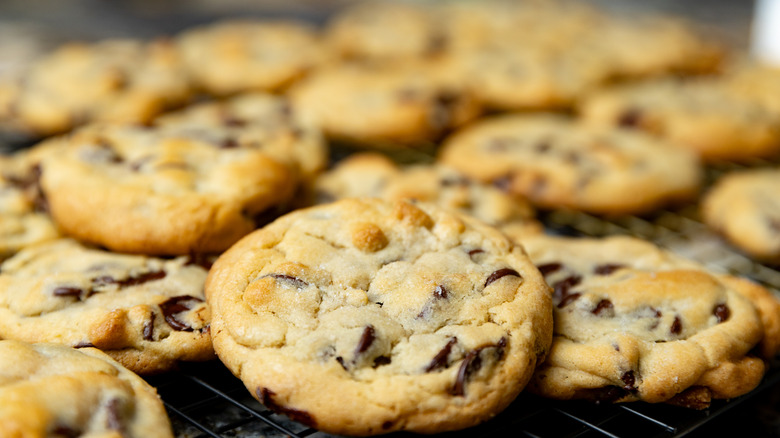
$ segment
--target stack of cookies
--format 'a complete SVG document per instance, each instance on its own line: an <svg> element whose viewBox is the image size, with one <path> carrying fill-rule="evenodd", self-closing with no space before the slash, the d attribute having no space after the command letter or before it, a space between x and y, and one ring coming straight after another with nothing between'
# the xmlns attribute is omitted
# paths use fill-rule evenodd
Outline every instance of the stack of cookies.
<svg viewBox="0 0 780 438"><path fill-rule="evenodd" d="M773 292L744 278L722 274L642 240L624 237L580 238L550 236L536 212L571 210L602 216L645 215L698 202L708 170L725 161L745 165L780 155L780 104L770 90L780 88L780 72L731 54L676 20L654 17L617 18L578 3L532 0L522 2L364 3L337 13L322 29L293 20L233 20L187 29L171 39L67 44L35 62L24 80L0 78L0 126L41 140L34 146L0 159L0 340L1 363L0 432L66 435L113 432L129 436L170 436L170 427L155 392L134 374L172 373L181 362L219 359L265 407L316 429L336 434L369 435L401 431L433 433L470 427L495 417L524 390L542 397L613 402L667 403L697 409L750 392L758 385L780 349L780 302ZM777 169L752 170L724 177L702 200L702 219L756 259L780 261L780 202ZM56 404L35 394L43 384L63 395ZM51 370L52 358L66 365Z"/></svg>

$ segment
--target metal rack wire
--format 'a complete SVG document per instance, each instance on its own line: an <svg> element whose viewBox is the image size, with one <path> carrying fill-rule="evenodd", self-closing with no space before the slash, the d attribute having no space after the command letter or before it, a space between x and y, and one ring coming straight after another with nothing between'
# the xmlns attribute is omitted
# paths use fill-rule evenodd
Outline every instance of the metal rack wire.
<svg viewBox="0 0 780 438"><path fill-rule="evenodd" d="M727 401L714 401L709 409L696 411L671 406L636 403L617 405L545 400L529 394L523 394L497 417L481 425L464 431L441 434L446 438L465 437L520 436L535 437L605 437L660 438L685 436L705 425L768 389L777 392L780 387L780 368L775 364L760 386L745 396ZM323 437L328 436L270 411L254 400L240 381L218 362L186 365L180 372L152 378L150 382L157 387L169 412L178 437ZM678 210L661 212L652 217L627 217L607 219L576 212L555 211L542 215L542 219L550 231L564 234L595 236L622 234L638 236L699 261L713 269L749 277L777 291L780 286L780 270L756 263L725 244L699 221L696 206L688 206Z"/></svg>

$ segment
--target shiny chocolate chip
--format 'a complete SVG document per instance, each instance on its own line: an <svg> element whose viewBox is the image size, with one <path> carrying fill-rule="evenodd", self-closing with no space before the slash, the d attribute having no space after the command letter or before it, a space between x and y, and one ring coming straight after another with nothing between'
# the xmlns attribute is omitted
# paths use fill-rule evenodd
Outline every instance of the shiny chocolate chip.
<svg viewBox="0 0 780 438"><path fill-rule="evenodd" d="M561 308L565 307L572 302L576 301L581 295L580 293L572 293L564 296L560 301L556 307Z"/></svg>
<svg viewBox="0 0 780 438"><path fill-rule="evenodd" d="M729 307L725 304L717 304L713 310L713 314L717 317L718 323L726 321L730 316L730 311Z"/></svg>
<svg viewBox="0 0 780 438"><path fill-rule="evenodd" d="M374 359L373 364L373 368L377 368L381 366L389 365L392 361L390 357L386 356L379 356Z"/></svg>
<svg viewBox="0 0 780 438"><path fill-rule="evenodd" d="M156 315L153 311L150 315L150 319L144 323L142 335L144 340L150 341L154 341L154 322L156 318Z"/></svg>
<svg viewBox="0 0 780 438"><path fill-rule="evenodd" d="M312 428L316 428L317 424L314 417L306 411L286 407L278 403L275 399L276 393L269 389L268 388L258 387L255 393L259 401L270 410L277 413L284 414L294 421L301 423Z"/></svg>
<svg viewBox="0 0 780 438"><path fill-rule="evenodd" d="M502 360L507 343L507 338L503 337L495 344L491 344L485 345L473 350L469 351L464 358L458 370L455 382L448 392L454 396L465 396L465 386L470 376L479 371L482 366L482 362L481 353L488 349L495 349L495 360Z"/></svg>
<svg viewBox="0 0 780 438"><path fill-rule="evenodd" d="M623 389L630 391L636 391L636 385L635 387L636 381L634 373L635 371L631 370L626 372L621 376L621 380L622 380L624 384Z"/></svg>
<svg viewBox="0 0 780 438"><path fill-rule="evenodd" d="M142 274L131 276L122 280L118 280L110 276L105 276L97 277L92 280L93 286L98 286L110 284L116 284L122 287L134 286L161 279L165 278L167 274L165 271L159 270L161 271L150 271Z"/></svg>
<svg viewBox="0 0 780 438"><path fill-rule="evenodd" d="M172 297L159 305L166 322L172 329L179 331L193 331L194 329L185 322L178 319L178 315L181 313L191 309L204 301L194 296L183 295L181 296Z"/></svg>
<svg viewBox="0 0 780 438"><path fill-rule="evenodd" d="M433 293L434 298L439 299L447 299L448 297L448 290L442 285L438 285L435 289Z"/></svg>
<svg viewBox="0 0 780 438"><path fill-rule="evenodd" d="M570 289L581 283L582 277L578 275L572 275L559 281L552 285L553 289L553 295L554 299L558 300L562 300L568 294Z"/></svg>
<svg viewBox="0 0 780 438"><path fill-rule="evenodd" d="M120 414L121 402L119 399L111 399L106 406L106 427L110 430L121 431L125 428Z"/></svg>
<svg viewBox="0 0 780 438"><path fill-rule="evenodd" d="M593 314L600 316L605 316L614 314L614 308L613 303L607 299L603 299L598 302L596 306L592 311Z"/></svg>
<svg viewBox="0 0 780 438"><path fill-rule="evenodd" d="M55 288L52 292L54 296L61 297L74 297L80 299L82 295L87 293L83 289L75 287L65 286L61 286Z"/></svg>
<svg viewBox="0 0 780 438"><path fill-rule="evenodd" d="M448 357L451 352L452 348L457 344L457 337L452 337L442 349L435 355L431 361L425 368L425 372L432 372L438 369L448 367L449 365Z"/></svg>
<svg viewBox="0 0 780 438"><path fill-rule="evenodd" d="M354 354L355 358L369 349L373 343L375 339L375 328L371 325L367 325L364 329L360 339L355 349Z"/></svg>
<svg viewBox="0 0 780 438"><path fill-rule="evenodd" d="M513 276L518 277L522 279L522 277L516 270L509 268L502 268L492 273L486 280L484 286L485 287L505 276Z"/></svg>
<svg viewBox="0 0 780 438"><path fill-rule="evenodd" d="M546 277L548 275L558 271L564 266L560 263L556 262L552 262L537 266L541 274Z"/></svg>

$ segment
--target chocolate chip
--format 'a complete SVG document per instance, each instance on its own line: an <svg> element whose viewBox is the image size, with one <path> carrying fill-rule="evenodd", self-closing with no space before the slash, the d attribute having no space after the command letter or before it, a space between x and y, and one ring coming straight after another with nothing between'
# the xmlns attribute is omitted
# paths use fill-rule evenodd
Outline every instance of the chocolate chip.
<svg viewBox="0 0 780 438"><path fill-rule="evenodd" d="M377 302L374 304L377 304L381 309L383 306L383 302Z"/></svg>
<svg viewBox="0 0 780 438"><path fill-rule="evenodd" d="M548 275L558 271L564 266L560 263L556 262L552 262L550 263L544 264L537 266L542 275L546 277Z"/></svg>
<svg viewBox="0 0 780 438"><path fill-rule="evenodd" d="M495 344L488 344L468 352L464 358L458 370L455 382L448 392L454 396L465 396L465 386L470 376L480 370L482 365L482 361L480 354L487 349L496 349L496 360L503 358L504 350L507 344L507 339L503 337Z"/></svg>
<svg viewBox="0 0 780 438"><path fill-rule="evenodd" d="M56 287L53 291L53 296L64 297L75 297L81 299L82 294L85 294L85 291L81 288L65 286Z"/></svg>
<svg viewBox="0 0 780 438"><path fill-rule="evenodd" d="M509 268L503 268L494 272L487 278L485 282L484 287L486 287L492 283L505 276L514 276L518 277L522 279L522 276L518 272L513 269Z"/></svg>
<svg viewBox="0 0 780 438"><path fill-rule="evenodd" d="M435 289L433 293L434 298L439 299L447 299L448 297L448 291L444 286L440 285L435 288Z"/></svg>
<svg viewBox="0 0 780 438"><path fill-rule="evenodd" d="M597 275L608 275L617 270L625 267L625 265L619 264L604 264L595 267L593 272Z"/></svg>
<svg viewBox="0 0 780 438"><path fill-rule="evenodd" d="M624 384L623 389L630 391L636 391L635 383L636 383L634 372L635 371L631 370L626 372L621 376L621 380L622 380Z"/></svg>
<svg viewBox="0 0 780 438"><path fill-rule="evenodd" d="M392 361L390 357L386 356L379 356L374 359L373 364L373 368L378 368L378 367L390 364Z"/></svg>
<svg viewBox="0 0 780 438"><path fill-rule="evenodd" d="M316 428L317 424L313 416L306 411L285 407L278 403L274 399L276 393L266 388L257 387L256 393L258 400L269 409L274 412L286 415L291 419L312 428Z"/></svg>
<svg viewBox="0 0 780 438"><path fill-rule="evenodd" d="M124 428L123 422L121 418L120 412L121 402L119 399L111 399L106 406L107 413L106 414L106 426L109 430L122 431Z"/></svg>
<svg viewBox="0 0 780 438"><path fill-rule="evenodd" d="M613 403L629 395L629 392L622 388L617 386L606 386L599 388L592 388L579 391L578 395L579 395L583 398L591 400L597 403Z"/></svg>
<svg viewBox="0 0 780 438"><path fill-rule="evenodd" d="M630 108L625 111L621 114L618 119L618 125L623 127L632 128L638 127L640 123L642 117L641 110L634 108Z"/></svg>
<svg viewBox="0 0 780 438"><path fill-rule="evenodd" d="M375 328L371 325L367 325L364 329L360 339L355 349L354 354L355 358L369 349L375 339Z"/></svg>
<svg viewBox="0 0 780 438"><path fill-rule="evenodd" d="M149 341L154 341L154 322L156 318L156 315L153 311L150 315L150 319L144 323L143 330L143 339Z"/></svg>
<svg viewBox="0 0 780 438"><path fill-rule="evenodd" d="M84 434L79 430L73 429L67 426L63 425L56 425L51 431L51 436L59 438L78 438Z"/></svg>
<svg viewBox="0 0 780 438"><path fill-rule="evenodd" d="M603 299L598 302L596 306L592 311L592 313L599 316L603 313L610 316L614 315L613 304L609 299Z"/></svg>
<svg viewBox="0 0 780 438"><path fill-rule="evenodd" d="M385 421L384 423L383 421L382 428L383 430L387 430L391 428L394 424L394 422L390 421Z"/></svg>
<svg viewBox="0 0 780 438"><path fill-rule="evenodd" d="M580 297L582 295L579 293L572 293L564 296L560 301L557 306L558 308L562 308L566 306Z"/></svg>
<svg viewBox="0 0 780 438"><path fill-rule="evenodd" d="M730 316L730 311L729 307L725 304L717 304L713 310L713 314L717 317L718 323L726 321Z"/></svg>
<svg viewBox="0 0 780 438"><path fill-rule="evenodd" d="M677 335L681 333L682 331L682 323L679 317L675 315L675 318L671 326L670 330L672 334Z"/></svg>
<svg viewBox="0 0 780 438"><path fill-rule="evenodd" d="M666 403L676 406L684 407L690 409L701 410L706 409L710 406L712 398L712 392L709 388L702 386L692 386L666 401Z"/></svg>
<svg viewBox="0 0 780 438"><path fill-rule="evenodd" d="M129 276L128 278L121 280L117 280L110 276L103 276L92 279L93 286L100 286L110 284L116 284L122 287L134 286L161 279L166 277L167 273L164 271L161 270L157 271L151 271L135 276Z"/></svg>
<svg viewBox="0 0 780 438"><path fill-rule="evenodd" d="M203 301L196 297L185 295L173 297L158 305L159 306L164 316L166 323L175 330L180 331L193 331L194 329L185 322L178 319L177 316L181 313L191 309Z"/></svg>
<svg viewBox="0 0 780 438"><path fill-rule="evenodd" d="M472 257L477 254L484 253L485 251L481 249L475 249L468 251L467 255L468 254L471 258Z"/></svg>
<svg viewBox="0 0 780 438"><path fill-rule="evenodd" d="M454 346L457 342L457 337L452 337L448 342L434 357L431 361L425 368L425 372L432 372L440 368L445 368L449 366L448 358L451 351Z"/></svg>
<svg viewBox="0 0 780 438"><path fill-rule="evenodd" d="M307 287L308 283L295 277L289 275L281 274L268 274L261 277L261 278L270 277L285 283L289 284L294 287L298 289L302 289Z"/></svg>
<svg viewBox="0 0 780 438"><path fill-rule="evenodd" d="M348 371L348 369L344 360L343 357L339 356L338 355L335 359L341 366L345 371Z"/></svg>
<svg viewBox="0 0 780 438"><path fill-rule="evenodd" d="M582 279L582 277L578 275L572 275L557 282L553 286L554 291L553 294L553 298L559 301L564 299L566 295L568 295L570 289L580 283Z"/></svg>

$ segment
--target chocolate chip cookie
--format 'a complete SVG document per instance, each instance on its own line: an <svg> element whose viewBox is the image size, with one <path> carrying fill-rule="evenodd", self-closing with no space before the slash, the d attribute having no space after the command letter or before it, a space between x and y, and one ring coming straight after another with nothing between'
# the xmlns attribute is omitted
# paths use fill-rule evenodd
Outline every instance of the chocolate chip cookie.
<svg viewBox="0 0 780 438"><path fill-rule="evenodd" d="M753 170L729 174L718 180L702 201L701 210L704 222L710 227L720 233L736 246L756 258L768 261L780 261L780 186L780 170L772 168L771 169Z"/></svg>
<svg viewBox="0 0 780 438"><path fill-rule="evenodd" d="M513 237L521 238L525 233L537 233L543 231L543 225L534 219L535 215L533 208L523 199L510 196L495 187L472 180L456 171L441 165L416 165L401 167L385 156L377 153L363 153L353 155L337 164L333 169L320 176L315 185L315 191L319 202L329 202L339 199L351 197L377 197L393 200L409 199L433 203L468 214L498 228Z"/></svg>
<svg viewBox="0 0 780 438"><path fill-rule="evenodd" d="M7 437L118 436L133 438L173 438L171 427L162 403L153 388L143 380L100 351L92 348L78 350L53 344L31 344L3 339L0 343L0 435Z"/></svg>
<svg viewBox="0 0 780 438"><path fill-rule="evenodd" d="M212 359L213 355L209 333L209 310L204 301L203 286L208 270L187 256L167 260L142 256L118 254L84 246L71 239L62 239L26 248L2 264L0 276L0 338L34 342L51 342L76 347L98 347L134 372L146 374L169 370L179 362Z"/></svg>
<svg viewBox="0 0 780 438"><path fill-rule="evenodd" d="M452 79L439 63L422 63L400 64L382 68L363 65L339 65L319 70L293 87L290 93L294 105L317 122L328 137L368 147L397 147L417 146L435 141L452 129L476 118L480 113L481 107L467 90Z"/></svg>
<svg viewBox="0 0 780 438"><path fill-rule="evenodd" d="M299 78L320 62L322 54L317 31L308 24L289 20L269 21L244 19L223 21L187 30L177 38L177 46L182 54L187 70L195 85L208 93L221 96L251 91L275 91L287 86Z"/></svg>
<svg viewBox="0 0 780 438"><path fill-rule="evenodd" d="M555 323L553 346L548 359L536 372L529 387L535 393L555 399L585 399L604 402L646 401L651 403L666 402L698 409L706 408L712 399L725 399L742 395L757 386L767 368L764 360L777 354L780 335L780 303L766 289L742 279L708 272L698 265L663 251L648 242L626 237L599 239L558 238L543 236L526 239L523 243L529 255L553 289L554 319Z"/></svg>
<svg viewBox="0 0 780 438"><path fill-rule="evenodd" d="M624 85L595 93L582 102L580 110L584 119L593 124L624 127L644 131L695 151L705 160L747 160L752 158L772 156L780 152L780 112L771 111L755 101L745 98L728 87L726 80L709 78L694 80L668 79Z"/></svg>
<svg viewBox="0 0 780 438"><path fill-rule="evenodd" d="M188 132L175 128L108 125L96 125L83 128L70 136L52 141L64 143L63 151L53 159L44 160L41 183L55 221L65 234L117 251L145 254L179 255L222 251L255 228L268 211L272 211L291 197L297 183L294 172L289 166L258 149L226 146L224 142L225 135L214 131Z"/></svg>
<svg viewBox="0 0 780 438"><path fill-rule="evenodd" d="M327 165L328 150L319 128L312 121L307 119L283 97L260 93L247 93L227 100L198 104L157 118L154 122L154 126L163 127L206 138L226 149L245 147L259 150L282 162L288 163L306 180L311 180Z"/></svg>
<svg viewBox="0 0 780 438"><path fill-rule="evenodd" d="M354 435L376 434L402 430L430 433L467 427L489 419L509 404L523 388L533 369L546 355L552 323L549 289L521 249L496 230L469 217L446 211L429 204L364 198L349 199L290 213L241 240L217 260L207 279L206 296L213 313L212 332L216 353L257 399L271 409L325 432Z"/></svg>
<svg viewBox="0 0 780 438"><path fill-rule="evenodd" d="M495 184L512 194L523 196L542 208L568 208L596 213L619 214L646 212L672 201L691 198L697 193L701 175L700 165L694 153L644 135L616 129L591 127L563 116L547 115L507 115L481 121L453 134L445 143L439 161L479 181Z"/></svg>
<svg viewBox="0 0 780 438"><path fill-rule="evenodd" d="M67 131L76 126L93 121L128 122L146 122L166 109L184 103L193 94L177 52L169 41L161 40L145 43L128 40L109 40L96 43L72 43L66 44L33 64L17 85L18 91L9 103L3 105L8 111L10 117L26 130L36 135L47 135Z"/></svg>

